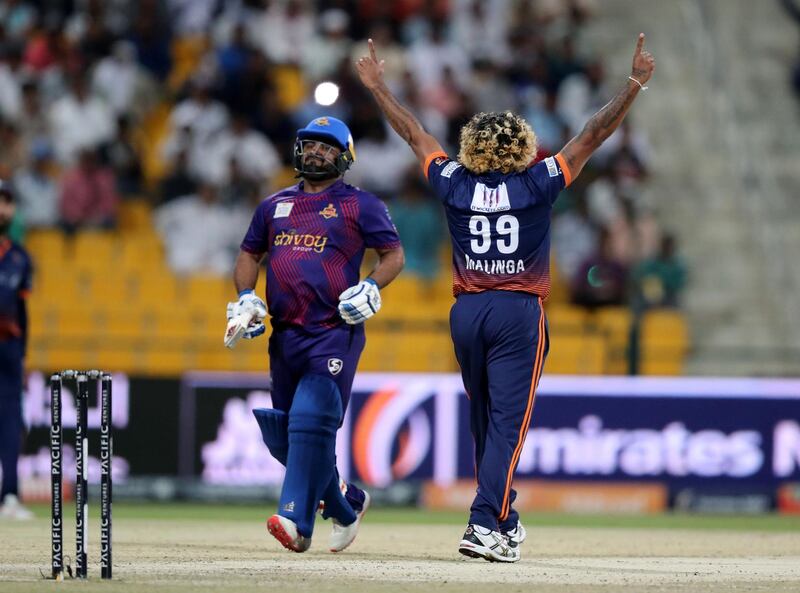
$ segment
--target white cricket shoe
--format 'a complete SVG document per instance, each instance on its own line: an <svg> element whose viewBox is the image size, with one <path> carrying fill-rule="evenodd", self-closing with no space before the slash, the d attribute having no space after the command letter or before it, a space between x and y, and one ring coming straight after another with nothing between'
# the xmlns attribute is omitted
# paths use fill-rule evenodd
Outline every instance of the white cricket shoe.
<svg viewBox="0 0 800 593"><path fill-rule="evenodd" d="M13 494L8 494L4 497L2 506L0 506L0 517L15 520L29 520L35 516L31 511L21 504L17 496Z"/></svg>
<svg viewBox="0 0 800 593"><path fill-rule="evenodd" d="M527 533L523 525L518 521L515 528L503 534L507 539L509 543L513 546L518 546L524 542L527 536Z"/></svg>
<svg viewBox="0 0 800 593"><path fill-rule="evenodd" d="M498 531L494 531L474 524L469 524L458 547L460 553L473 558L482 558L491 562L516 562L520 560L520 553L519 546L511 546L505 536Z"/></svg>
<svg viewBox="0 0 800 593"><path fill-rule="evenodd" d="M295 522L285 517L276 514L268 519L267 526L269 533L274 537L286 548L292 551L299 553L305 552L311 546L311 537L307 538L301 535L298 531Z"/></svg>
<svg viewBox="0 0 800 593"><path fill-rule="evenodd" d="M342 551L346 548L354 541L359 529L360 523L370 504L370 495L365 491L365 497L361 511L356 514L356 519L352 524L345 526L332 517L333 528L329 542L329 550L334 553Z"/></svg>

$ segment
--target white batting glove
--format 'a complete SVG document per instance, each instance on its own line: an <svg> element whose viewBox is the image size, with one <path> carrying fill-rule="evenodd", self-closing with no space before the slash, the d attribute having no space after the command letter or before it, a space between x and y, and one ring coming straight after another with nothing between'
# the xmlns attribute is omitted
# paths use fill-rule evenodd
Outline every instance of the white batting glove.
<svg viewBox="0 0 800 593"><path fill-rule="evenodd" d="M262 321L267 315L267 308L265 302L255 294L255 292L251 289L240 292L238 302L234 303L233 312L234 317L245 314Z"/></svg>
<svg viewBox="0 0 800 593"><path fill-rule="evenodd" d="M381 306L381 299L379 289L376 282L372 278L368 278L356 285L345 290L339 297L340 302L338 306L339 314L346 323L353 325L361 323L373 316L377 313Z"/></svg>
<svg viewBox="0 0 800 593"><path fill-rule="evenodd" d="M227 325L224 340L224 345L228 348L233 348L241 338L252 339L265 333L266 329L262 318L257 317L260 311L256 305L255 307L241 306L241 300L238 302L232 302L228 303L226 313ZM263 307L264 312L266 313L265 307Z"/></svg>

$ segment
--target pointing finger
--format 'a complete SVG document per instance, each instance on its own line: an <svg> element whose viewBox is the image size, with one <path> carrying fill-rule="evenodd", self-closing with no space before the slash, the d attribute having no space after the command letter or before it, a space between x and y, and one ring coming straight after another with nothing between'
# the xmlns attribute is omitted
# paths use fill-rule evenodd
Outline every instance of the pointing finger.
<svg viewBox="0 0 800 593"><path fill-rule="evenodd" d="M641 52L644 45L645 39L645 37L644 33L640 33L638 37L637 44L635 52L637 55Z"/></svg>
<svg viewBox="0 0 800 593"><path fill-rule="evenodd" d="M377 58L375 50L374 43L372 39L368 39L368 44L371 58L375 61L377 61Z"/></svg>

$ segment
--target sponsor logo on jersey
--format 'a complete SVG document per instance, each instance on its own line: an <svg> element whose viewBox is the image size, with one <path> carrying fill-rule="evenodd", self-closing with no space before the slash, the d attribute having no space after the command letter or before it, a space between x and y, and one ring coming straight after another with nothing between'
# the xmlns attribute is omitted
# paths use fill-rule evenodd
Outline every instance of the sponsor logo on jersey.
<svg viewBox="0 0 800 593"><path fill-rule="evenodd" d="M473 195L471 206L471 210L486 213L505 211L510 210L510 203L507 189L505 183L501 183L497 188L490 188L482 183L477 183Z"/></svg>
<svg viewBox="0 0 800 593"><path fill-rule="evenodd" d="M523 260L487 260L473 259L465 254L466 260L466 270L480 271L489 274L515 274L523 272L525 268Z"/></svg>
<svg viewBox="0 0 800 593"><path fill-rule="evenodd" d="M324 209L319 212L325 219L329 219L335 217L339 217L336 209L332 203L329 203Z"/></svg>
<svg viewBox="0 0 800 593"><path fill-rule="evenodd" d="M336 358L330 358L327 363L328 368L329 372L333 375L338 375L341 370L342 370L343 366L343 360Z"/></svg>
<svg viewBox="0 0 800 593"><path fill-rule="evenodd" d="M285 218L289 216L293 207L293 202L285 202L277 204L274 216L274 218Z"/></svg>
<svg viewBox="0 0 800 593"><path fill-rule="evenodd" d="M440 174L441 176L446 178L450 178L453 172L462 165L456 162L455 162L451 162L446 165L443 169Z"/></svg>
<svg viewBox="0 0 800 593"><path fill-rule="evenodd" d="M547 167L548 171L550 177L557 177L559 174L559 169L557 163L553 157L548 157L544 159L544 161Z"/></svg>
<svg viewBox="0 0 800 593"><path fill-rule="evenodd" d="M292 229L289 231L282 231L275 236L273 243L276 246L289 246L298 251L313 251L317 253L322 253L326 245L328 238L323 235L301 234Z"/></svg>

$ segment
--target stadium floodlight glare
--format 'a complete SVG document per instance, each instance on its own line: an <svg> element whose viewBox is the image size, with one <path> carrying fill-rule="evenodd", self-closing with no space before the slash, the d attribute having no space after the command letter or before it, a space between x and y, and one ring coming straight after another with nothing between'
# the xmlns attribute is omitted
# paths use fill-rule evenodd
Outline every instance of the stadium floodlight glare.
<svg viewBox="0 0 800 593"><path fill-rule="evenodd" d="M329 82L322 82L315 87L314 95L315 101L322 106L328 106L334 104L339 95L339 87L335 83Z"/></svg>

